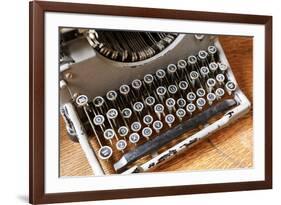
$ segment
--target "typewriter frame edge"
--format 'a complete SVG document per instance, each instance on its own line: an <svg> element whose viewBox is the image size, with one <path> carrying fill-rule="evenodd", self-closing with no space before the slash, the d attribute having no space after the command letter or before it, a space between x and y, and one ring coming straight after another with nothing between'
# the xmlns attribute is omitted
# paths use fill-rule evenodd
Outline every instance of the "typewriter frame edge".
<svg viewBox="0 0 281 205"><path fill-rule="evenodd" d="M30 94L29 99L29 129L30 133L29 138L29 202L34 204L41 203L46 203L67 202L97 200L128 198L188 194L237 191L247 190L268 189L272 189L272 16L266 16L239 14L206 12L175 10L112 6L55 2L42 2L34 1L29 3L29 28L30 32L29 39L30 46L29 55L30 76L29 87ZM190 185L166 187L158 187L116 190L63 193L46 194L44 190L44 92L44 12L48 12L47 11L102 14L106 15L148 17L160 18L181 19L243 23L265 25L265 119L265 181L242 182L198 185Z"/></svg>

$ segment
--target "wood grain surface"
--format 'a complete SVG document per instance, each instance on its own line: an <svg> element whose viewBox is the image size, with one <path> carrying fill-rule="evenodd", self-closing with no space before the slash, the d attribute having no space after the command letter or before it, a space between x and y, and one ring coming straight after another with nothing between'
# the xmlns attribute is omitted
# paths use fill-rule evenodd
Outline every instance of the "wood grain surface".
<svg viewBox="0 0 281 205"><path fill-rule="evenodd" d="M253 131L252 127L253 121L251 108L251 111L234 123L210 136L208 139L183 152L169 161L152 170L156 172L169 171L209 170L212 169L227 169L248 168L253 166L253 162L252 137ZM252 87L253 83L252 72L252 51L253 43L251 37L220 36L219 39L221 43L240 87L247 97L252 103ZM74 143L68 139L62 118L60 121L60 176L88 176L93 174L85 156L78 143ZM113 170L107 169L107 173ZM94 147L95 143L91 142Z"/></svg>

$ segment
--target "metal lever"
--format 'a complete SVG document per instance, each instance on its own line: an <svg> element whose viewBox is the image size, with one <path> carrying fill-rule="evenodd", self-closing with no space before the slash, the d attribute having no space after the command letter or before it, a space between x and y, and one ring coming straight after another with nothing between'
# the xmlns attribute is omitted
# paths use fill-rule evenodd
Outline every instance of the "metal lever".
<svg viewBox="0 0 281 205"><path fill-rule="evenodd" d="M209 108L203 112L186 121L167 131L163 133L149 141L139 146L135 149L123 155L121 159L114 164L114 169L117 171L121 171L121 170L135 161L148 154L150 154L156 151L163 146L184 133L188 131L197 127L202 124L206 124L209 119L214 116L227 110L236 104L236 101L232 99L228 99L221 102L212 107Z"/></svg>

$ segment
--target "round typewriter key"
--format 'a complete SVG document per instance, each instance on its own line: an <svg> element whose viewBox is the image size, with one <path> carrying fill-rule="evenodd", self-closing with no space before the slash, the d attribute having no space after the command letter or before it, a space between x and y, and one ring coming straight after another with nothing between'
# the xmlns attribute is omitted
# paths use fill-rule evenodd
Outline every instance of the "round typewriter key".
<svg viewBox="0 0 281 205"><path fill-rule="evenodd" d="M130 133L129 140L130 142L134 144L135 144L139 141L140 137L138 133L132 133L131 135Z"/></svg>
<svg viewBox="0 0 281 205"><path fill-rule="evenodd" d="M198 52L198 56L201 60L205 60L207 58L208 54L205 50L201 50Z"/></svg>
<svg viewBox="0 0 281 205"><path fill-rule="evenodd" d="M197 59L196 56L191 55L191 56L188 57L188 63L191 65L195 65L193 64L197 63Z"/></svg>
<svg viewBox="0 0 281 205"><path fill-rule="evenodd" d="M186 102L183 98L179 98L177 101L177 104L179 108L182 108L186 106Z"/></svg>
<svg viewBox="0 0 281 205"><path fill-rule="evenodd" d="M131 109L127 108L124 108L121 112L123 117L126 119L130 118L132 114L132 113Z"/></svg>
<svg viewBox="0 0 281 205"><path fill-rule="evenodd" d="M80 108L80 106L84 106L87 105L88 101L88 97L85 95L79 95L76 99L76 103Z"/></svg>
<svg viewBox="0 0 281 205"><path fill-rule="evenodd" d="M136 79L132 81L132 84L131 84L134 89L139 90L141 88L142 84L141 80L137 79Z"/></svg>
<svg viewBox="0 0 281 205"><path fill-rule="evenodd" d="M191 80L195 80L199 78L199 76L198 72L194 71L192 71L191 73L190 71L190 76Z"/></svg>
<svg viewBox="0 0 281 205"><path fill-rule="evenodd" d="M133 108L136 112L142 112L142 111L144 107L143 103L139 102L135 102L137 103L134 103Z"/></svg>
<svg viewBox="0 0 281 205"><path fill-rule="evenodd" d="M212 91L213 87L216 85L216 81L212 78L209 78L207 81L207 86L209 90L209 92Z"/></svg>
<svg viewBox="0 0 281 205"><path fill-rule="evenodd" d="M218 74L217 76L216 74L216 79L220 85L223 84L224 80L225 80L225 76L222 74Z"/></svg>
<svg viewBox="0 0 281 205"><path fill-rule="evenodd" d="M227 91L228 91L228 93L230 96L232 92L236 90L236 86L234 82L230 81L228 81L225 86Z"/></svg>
<svg viewBox="0 0 281 205"><path fill-rule="evenodd" d="M162 69L158 69L156 72L156 74L157 78L162 79L164 78L166 74L164 70Z"/></svg>
<svg viewBox="0 0 281 205"><path fill-rule="evenodd" d="M176 114L179 120L182 121L182 120L185 116L186 115L186 111L184 109L180 108L176 111Z"/></svg>
<svg viewBox="0 0 281 205"><path fill-rule="evenodd" d="M196 96L194 92L189 92L187 95L187 99L189 102L193 102L196 98Z"/></svg>
<svg viewBox="0 0 281 205"><path fill-rule="evenodd" d="M151 84L152 83L154 78L153 77L151 74L148 74L144 76L144 82L147 84Z"/></svg>
<svg viewBox="0 0 281 205"><path fill-rule="evenodd" d="M145 100L145 104L150 107L154 105L155 103L155 98L151 96L147 97Z"/></svg>
<svg viewBox="0 0 281 205"><path fill-rule="evenodd" d="M190 113L191 116L192 114L196 109L195 105L192 103L191 103L186 106L186 110Z"/></svg>
<svg viewBox="0 0 281 205"><path fill-rule="evenodd" d="M98 152L99 157L104 160L107 159L109 159L112 155L113 152L112 151L111 147L107 146L104 146L100 148Z"/></svg>
<svg viewBox="0 0 281 205"><path fill-rule="evenodd" d="M154 111L157 115L159 120L161 119L161 115L164 114L164 106L161 104L156 104L154 107Z"/></svg>
<svg viewBox="0 0 281 205"><path fill-rule="evenodd" d="M213 55L217 52L217 48L214 46L209 46L208 48L208 52Z"/></svg>
<svg viewBox="0 0 281 205"><path fill-rule="evenodd" d="M219 89L216 89L215 93L217 97L217 99L219 99L224 96L225 92L222 88L217 88Z"/></svg>
<svg viewBox="0 0 281 205"><path fill-rule="evenodd" d="M130 91L130 87L127 85L121 85L119 89L119 90L121 94L126 96L127 95L128 95Z"/></svg>
<svg viewBox="0 0 281 205"><path fill-rule="evenodd" d="M126 126L121 126L118 130L118 132L121 137L125 137L128 133L129 130L128 129Z"/></svg>
<svg viewBox="0 0 281 205"><path fill-rule="evenodd" d="M205 106L206 102L207 101L203 98L198 98L196 102L198 109L200 110Z"/></svg>
<svg viewBox="0 0 281 205"><path fill-rule="evenodd" d="M211 62L209 65L210 70L213 72L215 72L218 68L218 64L214 62Z"/></svg>
<svg viewBox="0 0 281 205"><path fill-rule="evenodd" d="M103 97L99 96L98 96L93 99L93 103L95 107L101 107L104 103L105 102Z"/></svg>
<svg viewBox="0 0 281 205"><path fill-rule="evenodd" d="M106 95L106 98L110 101L112 101L116 100L117 96L117 92L113 90L109 91L108 91Z"/></svg>
<svg viewBox="0 0 281 205"><path fill-rule="evenodd" d="M188 82L184 81L180 81L178 85L179 85L179 87L182 91L186 91L188 87Z"/></svg>
<svg viewBox="0 0 281 205"><path fill-rule="evenodd" d="M204 89L202 88L198 88L200 89L197 89L196 93L198 97L204 97L206 93Z"/></svg>
<svg viewBox="0 0 281 205"><path fill-rule="evenodd" d="M178 89L177 89L176 85L169 85L168 88L169 93L172 94L176 94Z"/></svg>
<svg viewBox="0 0 281 205"><path fill-rule="evenodd" d="M142 134L148 141L149 138L152 134L152 129L150 127L146 127L142 129Z"/></svg>
<svg viewBox="0 0 281 205"><path fill-rule="evenodd" d="M113 109L108 110L106 114L106 115L108 119L113 119L117 118L118 114L118 111L116 109L112 108Z"/></svg>
<svg viewBox="0 0 281 205"><path fill-rule="evenodd" d="M221 72L224 73L227 69L228 68L226 64L220 63L218 65Z"/></svg>
<svg viewBox="0 0 281 205"><path fill-rule="evenodd" d="M170 114L169 114L165 116L165 121L169 126L170 127L171 127L175 120L175 119L174 115Z"/></svg>
<svg viewBox="0 0 281 205"><path fill-rule="evenodd" d="M136 121L137 122L133 122L131 125L131 130L135 132L138 132L141 128L141 123Z"/></svg>
<svg viewBox="0 0 281 205"><path fill-rule="evenodd" d="M204 66L200 68L200 72L203 77L206 77L209 73L209 68L205 66Z"/></svg>
<svg viewBox="0 0 281 205"><path fill-rule="evenodd" d="M179 69L183 69L186 68L187 64L185 60L182 59L178 61L177 64L177 65Z"/></svg>
<svg viewBox="0 0 281 205"><path fill-rule="evenodd" d="M158 134L160 131L163 127L163 123L161 121L157 120L153 122L153 128Z"/></svg>
<svg viewBox="0 0 281 205"><path fill-rule="evenodd" d="M104 123L104 119L105 120L103 115L96 115L93 120L94 124L98 126L102 125Z"/></svg>
<svg viewBox="0 0 281 205"><path fill-rule="evenodd" d="M174 64L169 64L167 67L167 69L168 73L172 74L176 72L177 70L177 66Z"/></svg>
<svg viewBox="0 0 281 205"><path fill-rule="evenodd" d="M156 91L157 95L162 96L164 96L165 95L167 91L165 87L161 86L157 88Z"/></svg>
<svg viewBox="0 0 281 205"><path fill-rule="evenodd" d="M103 134L104 138L108 140L110 140L114 138L115 134L115 133L113 129L106 129Z"/></svg>
<svg viewBox="0 0 281 205"><path fill-rule="evenodd" d="M166 106L168 109L170 114L173 110L175 110L175 105L176 103L174 99L172 98L168 98L166 101Z"/></svg>
<svg viewBox="0 0 281 205"><path fill-rule="evenodd" d="M153 119L154 118L150 115L145 115L143 118L143 123L147 125L148 127L151 123L152 125Z"/></svg>
<svg viewBox="0 0 281 205"><path fill-rule="evenodd" d="M116 144L116 146L117 150L122 151L127 147L127 142L124 140L118 140Z"/></svg>
<svg viewBox="0 0 281 205"><path fill-rule="evenodd" d="M207 95L207 99L210 106L216 98L216 95L213 93L208 93Z"/></svg>
<svg viewBox="0 0 281 205"><path fill-rule="evenodd" d="M200 40L201 40L206 36L202 34L196 34L194 35L195 39Z"/></svg>

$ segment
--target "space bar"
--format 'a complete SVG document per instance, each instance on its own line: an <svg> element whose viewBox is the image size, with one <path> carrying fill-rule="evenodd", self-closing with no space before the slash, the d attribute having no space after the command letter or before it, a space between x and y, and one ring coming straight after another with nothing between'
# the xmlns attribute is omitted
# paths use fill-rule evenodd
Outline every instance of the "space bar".
<svg viewBox="0 0 281 205"><path fill-rule="evenodd" d="M197 127L202 124L206 124L209 119L214 116L227 110L236 104L236 101L232 99L228 99L221 102L211 107L195 116L188 120L187 120L171 129L163 133L149 141L139 146L135 149L123 155L121 159L114 164L114 168L117 172L121 170L135 161L148 154L150 154L156 151L160 148L184 133Z"/></svg>

